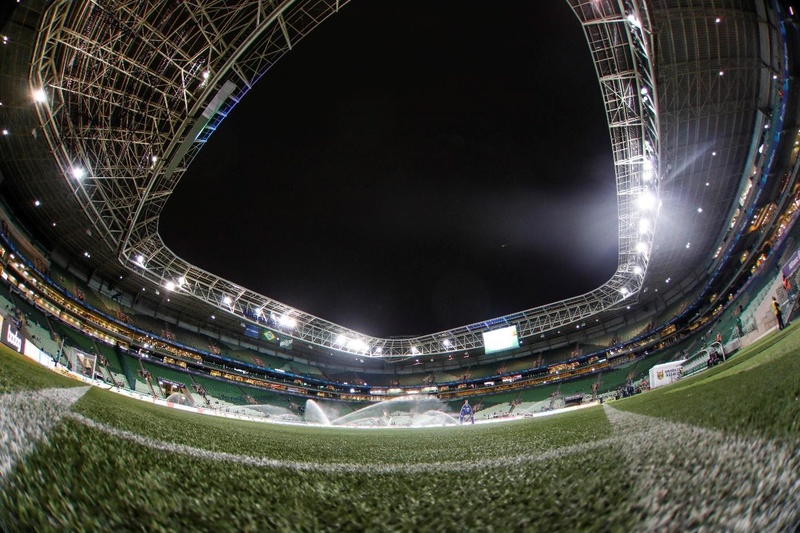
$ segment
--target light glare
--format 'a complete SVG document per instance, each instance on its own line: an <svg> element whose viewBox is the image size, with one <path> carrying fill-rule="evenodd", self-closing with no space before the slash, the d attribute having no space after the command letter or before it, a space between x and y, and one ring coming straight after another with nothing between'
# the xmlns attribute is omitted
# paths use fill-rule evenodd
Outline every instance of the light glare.
<svg viewBox="0 0 800 533"><path fill-rule="evenodd" d="M656 200L653 194L649 192L644 192L638 199L638 205L641 210L650 210L655 206Z"/></svg>

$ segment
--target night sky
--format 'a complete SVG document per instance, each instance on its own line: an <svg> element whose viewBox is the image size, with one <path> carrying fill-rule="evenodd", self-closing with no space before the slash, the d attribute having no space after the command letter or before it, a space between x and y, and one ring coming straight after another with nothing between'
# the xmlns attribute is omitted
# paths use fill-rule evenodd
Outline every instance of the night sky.
<svg viewBox="0 0 800 533"><path fill-rule="evenodd" d="M223 123L193 163L163 212L160 227L165 242L180 256L202 268L309 313L368 334L381 336L426 334L522 310L592 290L610 278L617 264L617 227L613 164L601 97L588 48L577 19L563 0L507 0L493 3L459 0L376 2L355 0L311 33L269 71Z"/></svg>

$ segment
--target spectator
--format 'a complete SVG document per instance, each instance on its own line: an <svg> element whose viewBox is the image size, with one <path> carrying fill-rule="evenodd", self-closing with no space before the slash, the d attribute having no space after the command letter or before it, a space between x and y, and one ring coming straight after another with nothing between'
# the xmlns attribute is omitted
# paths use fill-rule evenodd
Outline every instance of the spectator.
<svg viewBox="0 0 800 533"><path fill-rule="evenodd" d="M786 326L783 321L782 312L780 308L780 304L778 303L777 299L774 295L772 298L772 306L773 312L776 318L779 330L783 330Z"/></svg>

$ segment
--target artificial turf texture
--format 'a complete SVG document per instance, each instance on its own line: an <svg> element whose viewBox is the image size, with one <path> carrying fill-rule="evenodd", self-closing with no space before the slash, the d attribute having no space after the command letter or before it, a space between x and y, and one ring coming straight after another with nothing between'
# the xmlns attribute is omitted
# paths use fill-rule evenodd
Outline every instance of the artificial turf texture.
<svg viewBox="0 0 800 533"><path fill-rule="evenodd" d="M6 510L0 519L14 528L18 519L26 528L89 529L168 531L183 530L228 531L282 530L286 531L487 530L508 531L535 524L549 529L606 530L633 524L633 520L618 503L627 499L628 486L622 471L611 468L597 476L584 476L584 472L596 469L597 462L619 464L621 458L608 449L567 456L546 462L461 472L421 473L337 473L276 468L257 468L160 452L102 435L77 423L67 422L16 471L0 501ZM353 459L376 454L374 450L357 454Z"/></svg>
<svg viewBox="0 0 800 533"><path fill-rule="evenodd" d="M596 407L547 418L453 428L376 430L287 426L222 419L162 408L93 388L72 407L75 412L103 424L154 439L213 451L305 463L357 465L355 471L315 468L305 470L282 466L257 466L173 453L118 438L71 419L64 419L36 449L0 482L0 528L11 530L265 531L408 531L431 530L628 531L640 525L633 477L619 449L601 444L583 450L579 446L615 436L603 409ZM792 328L761 340L721 366L668 387L614 403L615 408L716 429L790 441L798 439L800 383L800 330ZM0 375L6 376L6 391L60 385L47 379L67 379L48 372L37 378L39 367L1 352ZM487 466L437 469L435 463L476 461ZM399 465L394 471L381 470L384 465ZM430 469L401 468L429 464ZM564 446L573 446L568 453L558 453Z"/></svg>
<svg viewBox="0 0 800 533"><path fill-rule="evenodd" d="M27 357L17 353L0 343L0 394L23 390L37 390L47 388L58 388L83 386L83 383L52 371L31 361Z"/></svg>

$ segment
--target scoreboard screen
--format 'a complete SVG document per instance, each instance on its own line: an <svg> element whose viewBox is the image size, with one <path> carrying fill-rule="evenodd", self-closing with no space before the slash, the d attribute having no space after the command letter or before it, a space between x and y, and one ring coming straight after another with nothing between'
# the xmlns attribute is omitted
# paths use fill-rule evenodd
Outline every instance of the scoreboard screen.
<svg viewBox="0 0 800 533"><path fill-rule="evenodd" d="M485 352L487 354L520 347L519 346L518 334L516 326L511 326L482 333Z"/></svg>

